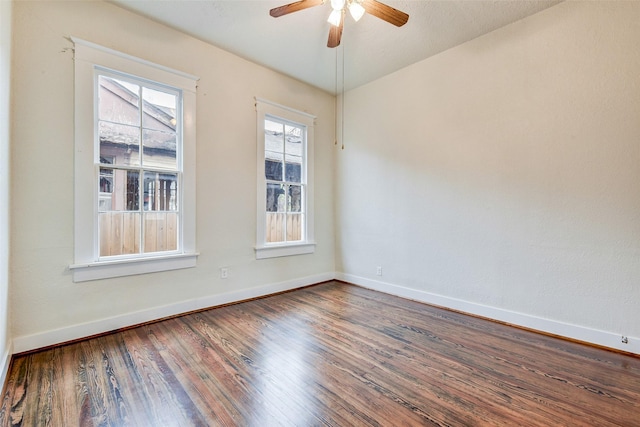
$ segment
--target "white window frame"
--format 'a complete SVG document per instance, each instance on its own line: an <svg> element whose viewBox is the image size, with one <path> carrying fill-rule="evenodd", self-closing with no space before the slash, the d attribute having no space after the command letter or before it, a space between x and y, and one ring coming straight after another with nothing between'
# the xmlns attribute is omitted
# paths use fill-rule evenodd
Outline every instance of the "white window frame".
<svg viewBox="0 0 640 427"><path fill-rule="evenodd" d="M256 98L257 124L257 216L256 245L255 250L257 259L261 259L315 253L313 206L314 194L313 190L314 162L313 156L314 150L314 128L316 116L303 112L260 98ZM266 243L266 196L267 180L265 174L265 129L264 125L266 117L272 117L306 127L306 146L304 152L305 166L302 168L306 176L304 205L305 218L304 222L305 228L303 232L305 239L301 241L278 243Z"/></svg>
<svg viewBox="0 0 640 427"><path fill-rule="evenodd" d="M73 37L74 44L75 80L75 142L74 165L75 170L74 185L74 264L70 265L74 282L85 281L195 267L198 254L196 250L196 125L196 91L197 77ZM98 193L96 183L99 170L95 163L99 155L95 125L97 100L95 94L95 75L98 70L111 70L178 89L182 94L182 152L180 157L182 162L181 203L181 214L178 250L168 253L100 260L98 244Z"/></svg>

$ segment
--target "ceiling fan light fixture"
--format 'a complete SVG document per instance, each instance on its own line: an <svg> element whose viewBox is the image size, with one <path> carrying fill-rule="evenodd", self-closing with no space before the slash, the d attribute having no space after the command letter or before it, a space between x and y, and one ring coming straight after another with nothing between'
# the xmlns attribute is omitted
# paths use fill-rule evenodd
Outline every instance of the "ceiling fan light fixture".
<svg viewBox="0 0 640 427"><path fill-rule="evenodd" d="M334 11L338 11L343 9L345 5L345 1L347 0L331 0L331 5Z"/></svg>
<svg viewBox="0 0 640 427"><path fill-rule="evenodd" d="M351 1L348 7L351 15L356 22L360 20L365 13L365 8L356 1L354 0L352 1Z"/></svg>
<svg viewBox="0 0 640 427"><path fill-rule="evenodd" d="M334 9L329 16L328 20L327 21L332 25L337 27L341 25L340 24L342 20L342 10L340 9Z"/></svg>
<svg viewBox="0 0 640 427"><path fill-rule="evenodd" d="M356 22L366 13L370 14L398 27L402 26L408 22L409 15L377 0L330 0L332 11L327 21L331 24L327 43L327 47L332 48L339 47L343 31L344 19L347 7L355 20ZM274 8L269 11L270 16L277 18L294 12L325 4L328 0L297 0L292 3L287 4Z"/></svg>

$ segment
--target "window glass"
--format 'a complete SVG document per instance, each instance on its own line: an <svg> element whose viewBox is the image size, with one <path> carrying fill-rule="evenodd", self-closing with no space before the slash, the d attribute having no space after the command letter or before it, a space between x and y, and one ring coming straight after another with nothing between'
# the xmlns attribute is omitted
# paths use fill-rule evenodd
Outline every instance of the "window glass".
<svg viewBox="0 0 640 427"><path fill-rule="evenodd" d="M123 80L103 75L98 76L99 84L99 102L98 106L99 120L119 124L140 126L139 99L140 86Z"/></svg>
<svg viewBox="0 0 640 427"><path fill-rule="evenodd" d="M265 177L269 180L274 180L278 181L282 180L283 174L284 153L265 152Z"/></svg>
<svg viewBox="0 0 640 427"><path fill-rule="evenodd" d="M144 87L143 90L143 108L144 114L142 115L143 129L143 162L146 167L152 166L157 167L176 168L176 130L177 120L176 116L177 100L176 95Z"/></svg>
<svg viewBox="0 0 640 427"><path fill-rule="evenodd" d="M177 130L179 123L178 109L180 92L154 88L132 76L119 77L110 72L98 75L98 109L99 165L98 197L100 258L104 257L172 251L178 250L178 225L180 220L178 183L180 179L177 160L180 147Z"/></svg>
<svg viewBox="0 0 640 427"><path fill-rule="evenodd" d="M177 211L178 195L178 174L173 174L150 172L145 172L144 179L144 210L157 211Z"/></svg>
<svg viewBox="0 0 640 427"><path fill-rule="evenodd" d="M107 76L101 75L98 78L98 132L100 144L100 159L111 159L110 164L127 165L136 165L139 161L140 127L139 86L135 84Z"/></svg>
<svg viewBox="0 0 640 427"><path fill-rule="evenodd" d="M108 211L124 211L137 210L139 206L138 181L139 171L113 169L100 167L100 176L98 184L99 200L98 210L101 212Z"/></svg>
<svg viewBox="0 0 640 427"><path fill-rule="evenodd" d="M264 125L265 132L264 137L265 176L267 180L266 189L266 243L283 243L303 240L302 223L302 215L304 211L303 175L305 132L305 127L291 124L273 117L265 118Z"/></svg>

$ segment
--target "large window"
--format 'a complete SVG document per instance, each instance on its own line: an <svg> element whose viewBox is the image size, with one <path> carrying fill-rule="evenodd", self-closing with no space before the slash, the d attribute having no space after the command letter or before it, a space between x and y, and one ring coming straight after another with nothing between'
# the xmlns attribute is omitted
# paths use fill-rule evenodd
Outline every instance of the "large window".
<svg viewBox="0 0 640 427"><path fill-rule="evenodd" d="M128 255L137 255L178 251L179 233L181 218L179 185L182 178L179 156L182 152L181 133L181 92L174 88L156 86L132 76L120 75L96 68L97 110L95 127L98 138L99 150L96 166L99 170L97 186L98 198L98 225L99 259Z"/></svg>
<svg viewBox="0 0 640 427"><path fill-rule="evenodd" d="M258 223L256 252L258 258L293 255L313 252L314 248L313 236L312 183L313 123L313 116L262 100L257 100L258 124Z"/></svg>
<svg viewBox="0 0 640 427"><path fill-rule="evenodd" d="M74 38L75 48L76 89L75 228L75 264L71 266L76 281L80 281L190 267L195 265L195 84L194 77Z"/></svg>

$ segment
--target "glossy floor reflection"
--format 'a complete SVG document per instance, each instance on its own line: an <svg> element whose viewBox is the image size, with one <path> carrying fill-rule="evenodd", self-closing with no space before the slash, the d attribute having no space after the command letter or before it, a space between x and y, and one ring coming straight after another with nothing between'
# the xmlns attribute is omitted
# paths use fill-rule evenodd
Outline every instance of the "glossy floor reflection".
<svg viewBox="0 0 640 427"><path fill-rule="evenodd" d="M536 426L640 426L640 359L552 338L337 282L330 282L276 296L196 313L20 357L14 358L0 407L0 426L321 426L479 425Z"/></svg>

